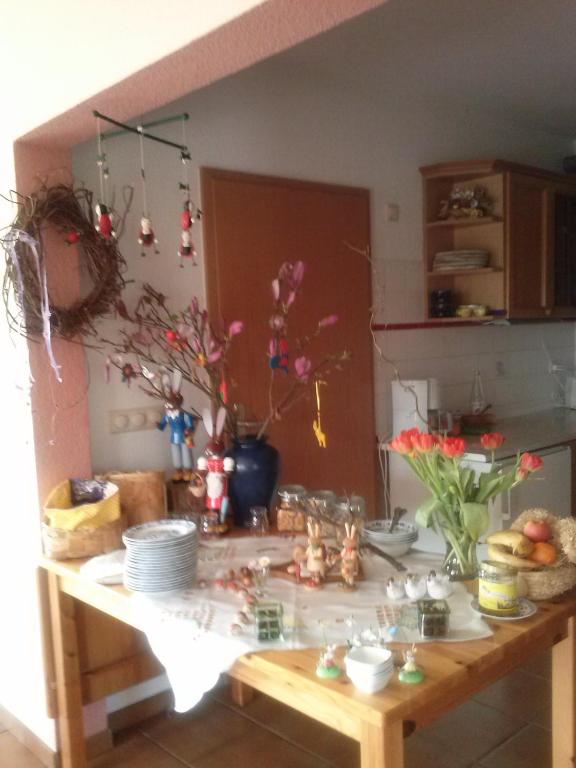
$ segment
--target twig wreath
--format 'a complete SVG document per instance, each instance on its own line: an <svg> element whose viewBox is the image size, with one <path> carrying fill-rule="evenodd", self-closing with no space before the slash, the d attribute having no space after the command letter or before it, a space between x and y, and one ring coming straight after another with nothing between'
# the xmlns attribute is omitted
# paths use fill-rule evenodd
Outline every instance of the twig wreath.
<svg viewBox="0 0 576 768"><path fill-rule="evenodd" d="M53 335L69 340L76 336L86 336L95 334L94 320L115 310L116 302L125 285L123 274L125 263L114 238L106 238L96 231L93 218L92 193L86 189L61 184L43 188L29 196L17 196L18 213L8 232L1 240L6 256L6 268L3 287L3 296L9 326L24 336ZM67 306L57 306L50 300L46 283L45 248L44 238L49 230L62 237L62 247L78 245L83 270L90 278L92 286L84 296ZM20 312L18 317L13 311L12 295Z"/></svg>

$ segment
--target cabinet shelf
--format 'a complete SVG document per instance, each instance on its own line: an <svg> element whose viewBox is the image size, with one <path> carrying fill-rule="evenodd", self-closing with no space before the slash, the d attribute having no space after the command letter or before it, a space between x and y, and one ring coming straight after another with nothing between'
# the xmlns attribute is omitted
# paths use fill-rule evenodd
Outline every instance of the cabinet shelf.
<svg viewBox="0 0 576 768"><path fill-rule="evenodd" d="M499 223L503 223L503 219L499 217L489 216L478 218L469 218L447 219L439 220L426 223L427 228L438 228L443 227L458 228L480 226Z"/></svg>
<svg viewBox="0 0 576 768"><path fill-rule="evenodd" d="M427 274L429 278L437 278L449 276L464 276L483 275L493 273L502 272L501 268L491 267L484 267L486 268L464 269L460 269L436 271L429 271Z"/></svg>

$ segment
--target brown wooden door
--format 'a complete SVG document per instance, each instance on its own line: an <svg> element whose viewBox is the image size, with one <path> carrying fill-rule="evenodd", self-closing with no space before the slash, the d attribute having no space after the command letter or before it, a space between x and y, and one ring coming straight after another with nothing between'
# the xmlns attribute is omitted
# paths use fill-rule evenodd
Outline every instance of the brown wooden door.
<svg viewBox="0 0 576 768"><path fill-rule="evenodd" d="M247 327L231 357L231 375L236 383L233 399L244 404L248 413L260 417L267 412L269 373L267 352L270 334L268 324L272 306L271 282L283 262L301 260L307 265L302 294L289 314L290 329L298 335L314 329L319 319L336 312L340 320L309 347L313 361L323 354L348 349L353 358L344 371L332 377L322 390L322 425L328 437L327 448L319 448L311 426L315 415L315 397L302 401L269 430L270 442L280 450L282 463L281 483L300 483L309 489L331 489L339 493L357 493L366 497L369 516L374 516L377 484L373 380L373 362L370 329L371 284L370 265L366 258L347 247L346 242L362 250L369 245L369 193L365 190L209 169L202 169L202 196L209 309L228 320L242 319Z"/></svg>
<svg viewBox="0 0 576 768"><path fill-rule="evenodd" d="M546 273L548 256L550 247L550 185L546 180L519 174L509 174L507 193L507 238L508 312L510 317L532 317L545 316L551 313L547 297Z"/></svg>

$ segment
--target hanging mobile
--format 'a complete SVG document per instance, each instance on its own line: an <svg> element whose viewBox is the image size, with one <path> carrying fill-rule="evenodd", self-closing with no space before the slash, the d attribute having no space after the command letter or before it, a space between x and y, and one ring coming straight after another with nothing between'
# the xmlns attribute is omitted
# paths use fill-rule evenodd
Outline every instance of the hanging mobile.
<svg viewBox="0 0 576 768"><path fill-rule="evenodd" d="M98 219L96 229L106 240L117 237L113 227L112 216L107 204L107 183L109 175L109 170L107 164L107 159L104 149L104 141L101 133L100 118L97 116L97 144L98 148L97 163L99 172L100 192L100 198L95 208ZM69 245L77 241L72 232L70 236Z"/></svg>
<svg viewBox="0 0 576 768"><path fill-rule="evenodd" d="M181 238L178 253L180 260L180 267L183 268L183 259L190 259L193 266L197 266L195 259L197 254L192 238L192 228L197 218L200 218L200 212L190 198L189 169L190 154L187 149L183 149L180 156L182 164L182 179L179 184L179 188L183 193L183 206L181 216ZM187 119L187 115L182 115L182 143L186 148L185 122Z"/></svg>
<svg viewBox="0 0 576 768"><path fill-rule="evenodd" d="M326 384L326 382L317 380L315 383L316 398L317 406L317 419L313 423L313 428L319 447L323 448L327 448L327 437L322 429L321 422L320 386Z"/></svg>
<svg viewBox="0 0 576 768"><path fill-rule="evenodd" d="M144 144L143 129L141 125L138 128L140 144L140 164L142 188L143 210L143 214L140 223L140 230L138 240L139 245L142 247L141 254L143 258L146 254L144 249L154 245L154 252L157 256L159 252L156 246L158 242L155 235L149 213L147 197L147 188L144 159Z"/></svg>

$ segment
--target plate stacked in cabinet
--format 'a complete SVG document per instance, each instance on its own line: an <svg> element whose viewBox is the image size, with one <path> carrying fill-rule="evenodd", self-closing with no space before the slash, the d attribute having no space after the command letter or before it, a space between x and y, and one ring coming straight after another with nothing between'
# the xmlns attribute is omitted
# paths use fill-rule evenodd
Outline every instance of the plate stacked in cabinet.
<svg viewBox="0 0 576 768"><path fill-rule="evenodd" d="M185 520L159 520L130 528L123 535L123 540L127 550L125 562L124 585L129 589L136 592L153 593L181 590L192 587L196 579L198 554L198 532L195 523Z"/></svg>
<svg viewBox="0 0 576 768"><path fill-rule="evenodd" d="M482 269L488 266L489 258L489 253L484 250L474 250L470 249L466 250L442 251L435 254L433 261L433 272L448 272L457 270L478 269Z"/></svg>

